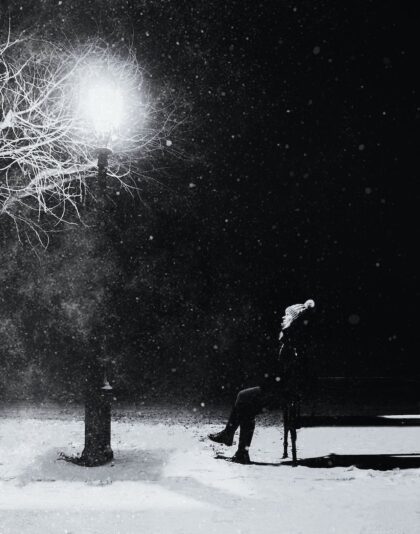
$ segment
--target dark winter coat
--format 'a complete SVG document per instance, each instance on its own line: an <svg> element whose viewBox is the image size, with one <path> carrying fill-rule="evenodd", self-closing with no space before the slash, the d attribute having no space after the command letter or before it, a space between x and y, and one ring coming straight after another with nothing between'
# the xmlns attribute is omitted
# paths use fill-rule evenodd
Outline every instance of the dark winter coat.
<svg viewBox="0 0 420 534"><path fill-rule="evenodd" d="M307 319L308 314L302 313L290 326L282 330L283 335L280 341L280 346L278 356L276 373L266 376L262 388L265 395L273 401L277 400L281 401L302 396L307 388L310 375L307 362L310 349L309 336L310 328Z"/></svg>

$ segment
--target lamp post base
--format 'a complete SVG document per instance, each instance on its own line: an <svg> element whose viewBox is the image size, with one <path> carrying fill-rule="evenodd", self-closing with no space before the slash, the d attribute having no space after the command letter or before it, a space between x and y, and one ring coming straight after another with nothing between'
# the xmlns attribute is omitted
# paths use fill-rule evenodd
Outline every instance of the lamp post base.
<svg viewBox="0 0 420 534"><path fill-rule="evenodd" d="M102 388L90 391L86 400L85 409L85 446L81 456L85 465L89 466L102 465L113 459L113 452L111 448L111 407L112 389L107 383Z"/></svg>
<svg viewBox="0 0 420 534"><path fill-rule="evenodd" d="M71 459L72 463L76 463L77 465L81 465L87 467L95 467L99 466L104 465L112 461L114 457L112 449L108 447L104 449L94 448L96 449L87 451L85 450L83 451L81 456L76 458Z"/></svg>
<svg viewBox="0 0 420 534"><path fill-rule="evenodd" d="M107 382L104 387L92 390L88 393L85 404L85 445L81 456L70 457L62 454L61 458L70 462L87 467L93 467L103 465L113 460L114 455L111 446L111 407L112 389Z"/></svg>

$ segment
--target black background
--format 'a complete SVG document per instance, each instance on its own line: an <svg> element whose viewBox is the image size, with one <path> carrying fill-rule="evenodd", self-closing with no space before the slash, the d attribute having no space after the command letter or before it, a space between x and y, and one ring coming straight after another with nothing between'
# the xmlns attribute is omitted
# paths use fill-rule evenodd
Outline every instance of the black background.
<svg viewBox="0 0 420 534"><path fill-rule="evenodd" d="M121 198L106 238L112 243L114 272L118 274L111 298L101 311L114 319L107 327L116 364L115 378L124 396L174 393L217 396L254 381L271 365L284 306L313 297L317 304L313 353L320 374L346 376L415 376L420 370L416 341L417 164L414 160L417 143L418 96L416 91L415 16L396 2L372 1L341 3L329 1L276 2L232 1L88 1L2 2L1 15L4 29L10 18L14 31L26 30L53 40L75 40L98 34L113 42L130 42L136 47L138 58L156 82L155 90L166 83L191 107L190 122L178 142L189 158L170 162L159 178L163 185L144 184L144 205ZM29 360L36 368L37 389L47 396L73 389L79 357L70 339L63 341L63 324L56 326L56 335L40 336L37 321L54 323L49 314L55 314L50 301L41 308L42 280L68 275L68 265L56 262L61 253L71 258L73 238L56 236L50 248L35 259L29 247L17 245L14 231L3 221L2 285L2 316L16 322L15 342L25 342L19 357L25 370ZM26 319L10 305L23 288L34 316ZM35 388L23 369L28 384L23 391L17 383L8 395L29 395ZM17 356L3 344L4 360Z"/></svg>

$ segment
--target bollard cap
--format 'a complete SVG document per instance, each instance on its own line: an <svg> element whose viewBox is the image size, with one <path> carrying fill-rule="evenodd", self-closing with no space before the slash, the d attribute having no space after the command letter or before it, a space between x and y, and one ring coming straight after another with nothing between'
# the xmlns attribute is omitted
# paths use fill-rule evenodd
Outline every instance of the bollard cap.
<svg viewBox="0 0 420 534"><path fill-rule="evenodd" d="M111 391L113 389L111 385L109 383L107 379L106 381L105 379L104 384L101 388L103 390L107 391Z"/></svg>

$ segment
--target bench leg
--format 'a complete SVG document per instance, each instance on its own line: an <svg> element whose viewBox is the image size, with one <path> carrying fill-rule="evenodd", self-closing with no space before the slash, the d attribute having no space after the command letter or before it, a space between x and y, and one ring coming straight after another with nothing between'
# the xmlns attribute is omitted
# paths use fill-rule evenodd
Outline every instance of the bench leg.
<svg viewBox="0 0 420 534"><path fill-rule="evenodd" d="M289 432L288 423L288 413L287 407L283 407L283 459L288 458L288 430Z"/></svg>
<svg viewBox="0 0 420 534"><path fill-rule="evenodd" d="M296 445L297 441L297 432L296 428L298 423L299 413L299 402L292 402L288 405L283 406L283 427L284 431L283 454L283 459L288 458L288 434L290 433L291 442L292 450L292 463L295 467L297 464L297 449Z"/></svg>
<svg viewBox="0 0 420 534"><path fill-rule="evenodd" d="M296 446L297 436L297 432L295 427L292 427L290 430L292 449L292 462L293 466L297 466L297 455Z"/></svg>
<svg viewBox="0 0 420 534"><path fill-rule="evenodd" d="M284 426L284 434L283 453L283 459L288 458L288 430L286 426Z"/></svg>

